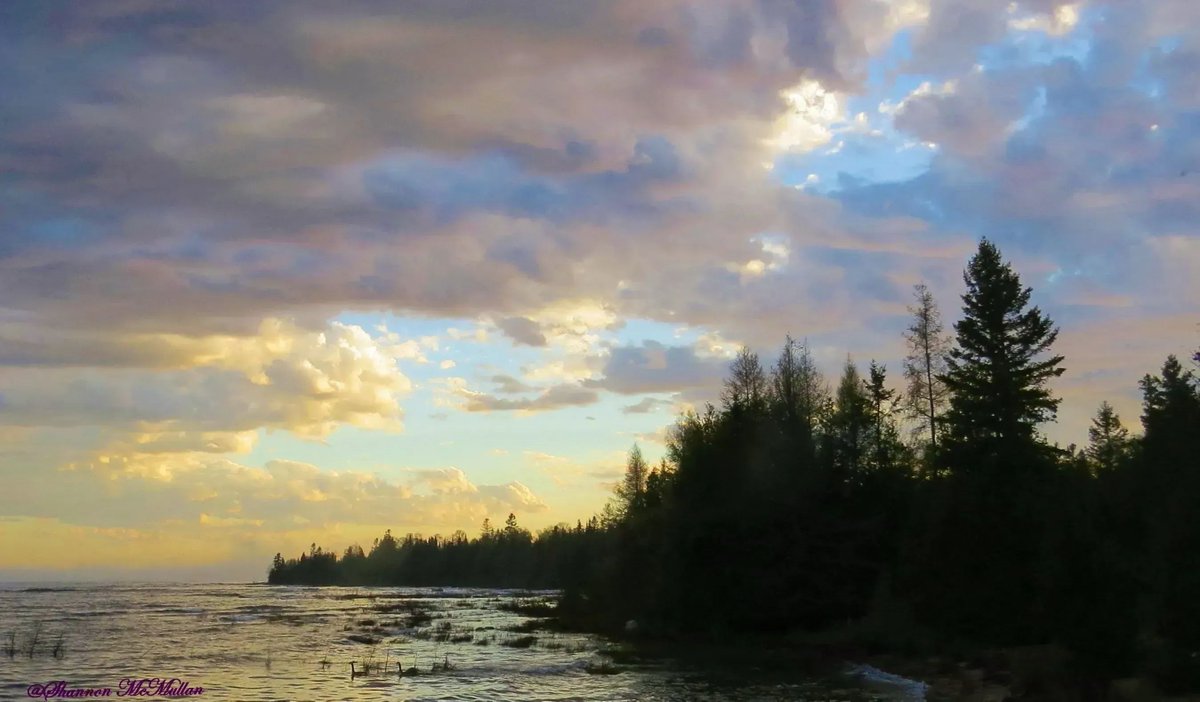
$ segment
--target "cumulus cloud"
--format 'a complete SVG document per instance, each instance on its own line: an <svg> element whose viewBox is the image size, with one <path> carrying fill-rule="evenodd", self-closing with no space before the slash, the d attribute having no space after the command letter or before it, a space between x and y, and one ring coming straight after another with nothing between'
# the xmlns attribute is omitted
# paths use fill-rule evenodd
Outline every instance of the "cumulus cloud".
<svg viewBox="0 0 1200 702"><path fill-rule="evenodd" d="M69 366L0 369L5 401L0 408L0 422L20 426L71 426L144 427L151 433L171 434L176 441L189 435L206 444L206 432L245 432L262 427L284 429L306 436L326 436L340 424L395 430L402 428L399 398L411 390L410 380L399 370L398 361L412 354L407 344L372 337L360 327L333 323L320 331L307 331L278 320L267 320L253 338L224 337L174 340L177 363L188 362L192 367L161 369L124 368L99 371L93 368ZM86 363L81 355L73 363Z"/></svg>
<svg viewBox="0 0 1200 702"><path fill-rule="evenodd" d="M270 461L260 468L198 452L164 454L122 453L99 454L55 478L54 482L85 484L94 479L101 480L108 504L136 504L151 497L163 506L137 510L137 523L151 525L162 519L206 515L223 520L212 524L230 526L234 518L270 530L288 529L299 516L312 527L357 524L426 527L432 525L448 531L460 524L477 522L489 514L508 513L534 514L548 509L544 501L519 481L495 485L478 485L456 467L405 471L402 478L389 478L376 473L325 470L311 464L281 459Z"/></svg>

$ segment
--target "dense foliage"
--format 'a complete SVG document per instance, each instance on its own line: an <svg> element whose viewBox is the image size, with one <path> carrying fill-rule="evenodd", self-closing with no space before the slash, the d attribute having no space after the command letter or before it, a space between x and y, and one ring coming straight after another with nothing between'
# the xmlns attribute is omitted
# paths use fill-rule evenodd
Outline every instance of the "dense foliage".
<svg viewBox="0 0 1200 702"><path fill-rule="evenodd" d="M613 502L600 520L545 531L534 539L514 523L476 538L379 540L368 555L352 549L340 559L316 549L295 561L276 557L270 582L537 585L565 588L563 610L610 623L636 618L645 629L665 635L831 628L855 620L897 645L920 631L940 640L1002 645L1054 643L1068 650L1081 673L1110 677L1134 670L1150 671L1170 688L1200 688L1200 472L1200 381L1174 356L1141 381L1144 434L1133 437L1107 402L1099 408L1086 450L1049 446L1037 426L1053 419L1058 404L1049 382L1062 373L1063 358L1050 352L1057 332L994 246L985 240L965 271L967 290L953 345L945 343L931 294L919 287L903 394L889 388L885 369L872 361L865 379L849 359L833 389L822 379L808 349L789 337L769 370L747 349L734 360L720 405L683 415L670 433L667 459L651 469L635 448ZM902 417L914 417L921 430L906 442L898 428Z"/></svg>
<svg viewBox="0 0 1200 702"><path fill-rule="evenodd" d="M338 585L472 586L487 587L556 588L583 585L597 576L592 557L603 550L601 542L609 537L596 517L572 527L558 525L541 531L536 537L517 524L516 515L510 514L504 527L496 529L485 519L479 538L470 539L460 530L449 537L408 534L397 539L389 531L375 541L369 552L356 545L349 546L340 557L334 551L326 551L314 543L308 552L294 559L284 559L281 553L276 555L267 580L272 584Z"/></svg>

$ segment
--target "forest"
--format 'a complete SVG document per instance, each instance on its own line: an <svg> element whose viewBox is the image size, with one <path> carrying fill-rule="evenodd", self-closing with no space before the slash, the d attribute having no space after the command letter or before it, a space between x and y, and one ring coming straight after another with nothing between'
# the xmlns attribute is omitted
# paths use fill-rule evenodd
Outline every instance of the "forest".
<svg viewBox="0 0 1200 702"><path fill-rule="evenodd" d="M340 555L315 546L295 560L276 555L268 581L277 584L464 585L561 588L561 612L602 631L634 618L646 634L664 637L717 637L732 633L776 634L853 627L863 639L900 652L957 642L996 646L1054 645L1070 653L1070 666L1081 675L1107 679L1135 673L1150 675L1167 691L1200 689L1200 437L1200 351L1181 362L1174 354L1141 380L1141 432L1132 432L1106 401L1097 409L1085 447L1051 445L1041 430L1060 405L1051 384L1067 367L1053 349L1058 331L995 245L984 239L967 265L960 318L947 329L931 291L915 287L901 384L875 361L862 370L849 360L834 383L822 377L807 345L788 337L772 363L745 349L733 360L719 402L682 415L670 431L665 460L652 467L634 446L623 479L601 516L531 534L511 515L502 528L485 523L479 537L381 537L368 551L353 545Z"/></svg>

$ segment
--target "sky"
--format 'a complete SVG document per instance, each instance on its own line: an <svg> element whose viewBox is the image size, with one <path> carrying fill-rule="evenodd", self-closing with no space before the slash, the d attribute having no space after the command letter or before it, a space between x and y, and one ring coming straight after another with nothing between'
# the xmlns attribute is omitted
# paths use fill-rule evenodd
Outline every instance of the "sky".
<svg viewBox="0 0 1200 702"><path fill-rule="evenodd" d="M847 359L884 362L898 387L913 285L927 283L949 324L960 316L963 268L982 236L995 242L1057 326L1066 372L1052 387L1063 400L1050 440L1083 445L1090 416L1105 399L1137 430L1140 376L1200 347L1200 9L1195 0L571 0L489 0L178 2L168 0L13 0L0 6L0 580L262 580L273 554L295 555L313 542L338 550L383 534L477 532L485 517L500 523L511 512L531 530L590 516L602 507L635 441L653 461L664 455L664 433L681 411L716 399L731 356L744 344L770 362L787 334L805 341L831 382Z"/></svg>

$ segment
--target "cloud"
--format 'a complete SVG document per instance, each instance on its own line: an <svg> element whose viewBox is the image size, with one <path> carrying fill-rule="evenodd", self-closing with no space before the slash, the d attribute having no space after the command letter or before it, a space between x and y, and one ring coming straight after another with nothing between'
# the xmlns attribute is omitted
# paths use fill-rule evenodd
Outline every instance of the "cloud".
<svg viewBox="0 0 1200 702"><path fill-rule="evenodd" d="M622 407L621 411L625 414L643 414L655 412L659 409L674 406L671 401L648 397L643 399L636 403Z"/></svg>
<svg viewBox="0 0 1200 702"><path fill-rule="evenodd" d="M530 392L534 390L534 388L509 375L503 374L496 374L489 379L496 385L496 391L502 394L518 394Z"/></svg>
<svg viewBox="0 0 1200 702"><path fill-rule="evenodd" d="M188 453L100 455L67 471L34 470L35 480L21 465L9 465L14 488L1 495L0 566L5 569L53 569L108 568L107 574L190 572L186 577L230 577L259 578L272 553L306 549L310 541L336 547L337 543L367 543L385 529L449 533L458 527L514 512L520 515L542 514L549 506L523 483L478 484L454 467L405 471L399 479L358 471L329 471L304 462L273 460L259 468L208 454ZM54 512L65 505L76 517L56 517ZM57 549L53 558L46 555L45 548ZM105 509L96 509L99 496Z"/></svg>
<svg viewBox="0 0 1200 702"><path fill-rule="evenodd" d="M259 428L282 428L304 436L326 436L340 424L394 430L402 428L399 398L409 392L412 384L399 369L397 361L411 355L410 347L393 339L372 337L360 327L333 323L320 331L307 331L278 320L266 320L255 337L176 340L178 356L192 367L160 369L123 368L99 370L71 365L0 370L5 400L0 409L0 423L22 426L100 426L120 428L140 427L151 433L195 436L202 442L206 432L243 432Z"/></svg>
<svg viewBox="0 0 1200 702"><path fill-rule="evenodd" d="M497 326L511 339L516 343L530 346L539 347L546 345L546 338L537 322L524 317L508 317L497 322Z"/></svg>
<svg viewBox="0 0 1200 702"><path fill-rule="evenodd" d="M598 4L566 12L538 3L493 12L460 6L432 11L347 2L335 13L301 5L270 9L198 8L172 15L107 1L58 13L54 33L34 14L12 12L7 31L26 56L3 84L21 98L0 149L0 162L17 177L1 208L9 239L0 266L4 300L43 328L246 332L265 316L312 314L335 307L378 307L504 320L517 341L537 343L539 332L526 322L546 300L582 296L612 305L614 285L626 278L641 302L612 308L662 318L676 303L650 304L646 279L705 260L746 261L747 244L728 236L730 221L749 239L767 217L750 214L768 201L741 172L759 168L763 138L788 107L782 93L804 82L844 91L865 77L866 53L911 19L870 0L804 7L778 2L740 2L726 10L689 2ZM141 49L133 56L110 56L103 47L112 36L131 36ZM674 301L696 297L695 281L685 276ZM59 65L88 65L67 80ZM418 77L407 70L418 61L427 68ZM545 21L560 14L582 25Z"/></svg>
<svg viewBox="0 0 1200 702"><path fill-rule="evenodd" d="M542 390L533 398L503 398L468 390L464 388L459 391L459 395L465 399L464 409L469 412L511 411L534 412L548 411L565 408L590 405L598 401L599 397L597 391L575 384L559 384Z"/></svg>
<svg viewBox="0 0 1200 702"><path fill-rule="evenodd" d="M623 476L625 457L621 452L610 453L596 460L582 461L563 456L536 451L523 451L524 458L536 469L547 476L559 488L576 488L589 485L589 481L601 480L600 489L607 493L611 492L612 485Z"/></svg>
<svg viewBox="0 0 1200 702"><path fill-rule="evenodd" d="M1031 71L992 72L981 70L935 88L925 82L901 103L895 113L895 126L922 141L933 143L965 156L985 153L998 147L1007 139L1010 128L1029 111L1037 95L1036 75Z"/></svg>
<svg viewBox="0 0 1200 702"><path fill-rule="evenodd" d="M448 530L459 524L481 520L487 514L516 511L527 515L547 509L546 504L525 485L515 482L496 485L477 485L460 469L454 467L403 471L400 479L358 471L329 471L307 463L280 459L270 461L260 468L205 454L188 452L168 454L119 453L101 454L52 479L53 484L85 484L99 478L103 483L107 502L114 505L153 498L164 502L162 507L140 509L137 523L152 524L157 520L207 514L210 520L245 519L245 525L272 530L288 529L302 515L305 524L316 527L343 524L433 526ZM235 523L212 521L216 525L229 526ZM30 513L17 507L15 514Z"/></svg>
<svg viewBox="0 0 1200 702"><path fill-rule="evenodd" d="M516 511L527 514L543 512L547 507L529 488L518 482L511 482L503 485L489 486L483 486L479 488L479 492L491 500L493 504L499 506L503 509L506 505Z"/></svg>
<svg viewBox="0 0 1200 702"><path fill-rule="evenodd" d="M667 392L698 388L710 389L719 387L728 365L725 359L699 357L693 347L670 346L654 341L647 341L638 346L629 346L614 348L604 369L603 378L588 385L622 394L636 394L656 392Z"/></svg>

